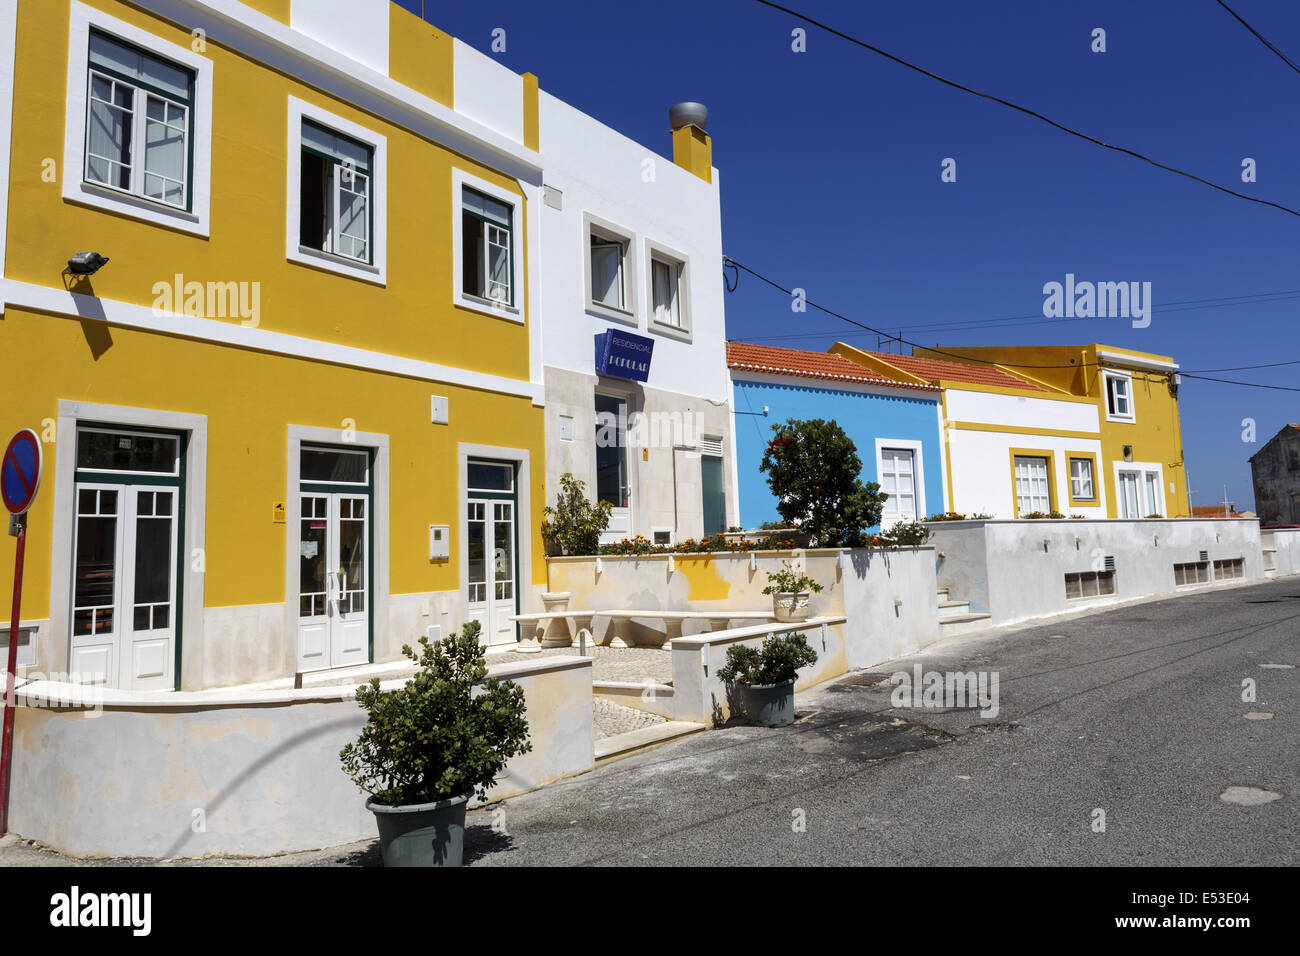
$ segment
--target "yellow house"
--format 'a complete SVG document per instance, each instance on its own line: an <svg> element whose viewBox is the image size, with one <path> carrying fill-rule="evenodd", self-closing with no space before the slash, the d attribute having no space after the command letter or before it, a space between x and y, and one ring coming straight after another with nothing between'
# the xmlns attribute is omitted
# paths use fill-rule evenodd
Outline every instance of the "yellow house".
<svg viewBox="0 0 1300 956"><path fill-rule="evenodd" d="M545 482L536 220L541 200L537 78L513 73L385 0L168 0L0 0L0 75L13 90L0 101L0 264L0 347L6 359L0 433L32 426L43 438L45 477L28 519L19 658L26 671L128 689L201 689L399 659L401 645L479 619L488 644L515 641L510 615L545 585L544 557L536 534ZM10 581L14 549L0 547L0 580Z"/></svg>
<svg viewBox="0 0 1300 956"><path fill-rule="evenodd" d="M881 375L906 382L922 382L942 387L943 458L950 510L960 513L1000 518L1055 514L1092 518L1189 517L1177 403L1177 365L1168 357L1101 345L1070 347L986 347L916 348L911 356L872 352L836 342L831 351Z"/></svg>
<svg viewBox="0 0 1300 956"><path fill-rule="evenodd" d="M1179 368L1171 357L1100 344L1078 346L937 347L933 350L917 349L919 356L951 358L956 355L981 364L991 363L1048 391L1054 398L1083 400L1096 407L1096 436L1100 446L1094 474L1099 493L1104 497L1109 518L1142 518L1154 515L1173 518L1191 516L1182 444L1178 402Z"/></svg>

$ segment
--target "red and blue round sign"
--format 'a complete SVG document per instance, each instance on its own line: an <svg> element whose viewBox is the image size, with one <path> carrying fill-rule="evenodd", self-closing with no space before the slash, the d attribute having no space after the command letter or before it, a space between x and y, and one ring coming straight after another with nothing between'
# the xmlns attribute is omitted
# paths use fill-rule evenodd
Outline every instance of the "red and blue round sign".
<svg viewBox="0 0 1300 956"><path fill-rule="evenodd" d="M39 487L42 465L42 452L40 439L32 429L22 429L13 436L4 453L2 468L0 468L0 495L7 510L12 514L23 514L29 509Z"/></svg>

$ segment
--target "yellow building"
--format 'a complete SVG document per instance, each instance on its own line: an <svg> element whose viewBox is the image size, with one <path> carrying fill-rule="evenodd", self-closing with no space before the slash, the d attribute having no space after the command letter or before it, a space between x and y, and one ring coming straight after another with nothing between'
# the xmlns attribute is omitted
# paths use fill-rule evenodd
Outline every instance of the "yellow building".
<svg viewBox="0 0 1300 956"><path fill-rule="evenodd" d="M1096 428L1076 432L1079 439L1097 440L1099 453L1093 468L1097 490L1104 498L1106 515L1112 518L1191 517L1178 409L1178 366L1171 357L1099 344L1077 346L940 347L916 350L916 356L970 361L995 366L1047 391L1049 397L1087 401L1096 407ZM1078 484L1075 474L1071 474L1058 508L1062 512L1078 510L1074 491ZM1054 422L1042 419L1035 424L1040 430L1053 429Z"/></svg>
<svg viewBox="0 0 1300 956"><path fill-rule="evenodd" d="M0 0L0 79L12 72L13 95L0 101L0 164L9 178L0 198L0 347L6 359L0 433L32 426L44 439L44 481L29 516L20 662L27 670L131 689L190 689L291 678L295 673L400 659L400 645L480 619L489 644L516 639L511 614L545 584L544 559L537 533L545 480L536 223L541 197L537 78L517 75L384 0L235 0L126 3L115 0ZM110 260L93 274L76 274L69 258L89 250ZM0 547L0 580L10 581L14 549Z"/></svg>

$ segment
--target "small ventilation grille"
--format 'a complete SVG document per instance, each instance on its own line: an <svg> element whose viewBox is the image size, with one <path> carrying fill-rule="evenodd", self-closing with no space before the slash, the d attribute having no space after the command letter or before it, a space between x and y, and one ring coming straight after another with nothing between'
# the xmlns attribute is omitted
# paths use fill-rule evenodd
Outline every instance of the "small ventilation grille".
<svg viewBox="0 0 1300 956"><path fill-rule="evenodd" d="M699 442L699 448L702 455L721 457L723 453L721 437L707 436L702 436Z"/></svg>
<svg viewBox="0 0 1300 956"><path fill-rule="evenodd" d="M1114 571L1116 566L1115 563L1115 558L1112 556L1106 556L1104 559L1104 568L1108 571Z"/></svg>
<svg viewBox="0 0 1300 956"><path fill-rule="evenodd" d="M1202 549L1199 553L1199 561L1208 561L1208 551Z"/></svg>

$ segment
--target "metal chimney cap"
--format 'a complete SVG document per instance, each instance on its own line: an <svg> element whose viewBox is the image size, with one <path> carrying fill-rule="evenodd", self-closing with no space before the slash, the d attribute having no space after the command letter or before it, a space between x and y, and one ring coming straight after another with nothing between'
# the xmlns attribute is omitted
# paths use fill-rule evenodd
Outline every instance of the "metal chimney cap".
<svg viewBox="0 0 1300 956"><path fill-rule="evenodd" d="M697 102L681 102L670 108L670 125L673 130L681 129L686 126L693 125L703 130L707 130L708 110L706 106Z"/></svg>

